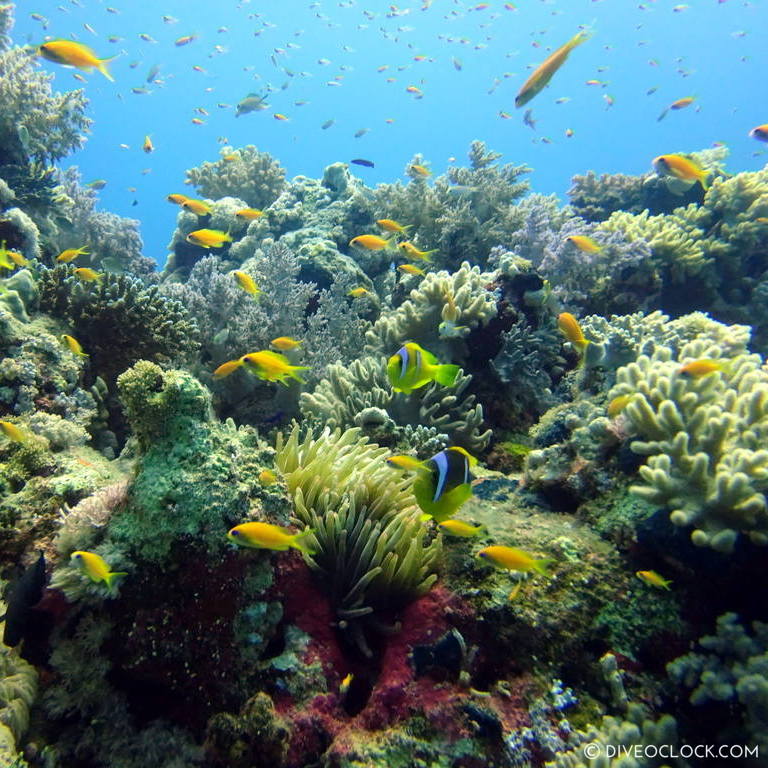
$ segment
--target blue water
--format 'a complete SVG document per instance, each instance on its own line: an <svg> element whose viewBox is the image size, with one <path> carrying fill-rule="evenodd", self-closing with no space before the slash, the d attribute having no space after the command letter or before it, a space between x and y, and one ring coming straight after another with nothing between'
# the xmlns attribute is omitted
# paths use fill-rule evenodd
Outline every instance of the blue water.
<svg viewBox="0 0 768 768"><path fill-rule="evenodd" d="M564 196L573 174L587 171L643 173L657 154L700 149L724 141L731 149L730 170L754 170L766 163L761 145L746 136L751 127L768 121L764 97L764 42L768 37L767 1L696 0L687 7L664 1L519 0L516 11L495 0L479 11L476 3L436 0L424 11L420 2L403 3L398 16L386 17L391 6L385 2L215 2L115 0L118 14L107 12L107 3L84 0L62 5L53 1L17 6L16 42L41 43L45 36L77 39L92 46L100 56L120 55L110 66L116 83L95 72L85 76L93 128L85 148L69 158L82 169L84 182L103 177L109 184L100 194L100 207L140 220L146 255L164 263L177 209L163 199L170 192L184 192L184 170L217 157L222 136L236 147L251 143L279 158L290 176L319 176L326 164L361 157L375 161L375 169L353 168L370 184L403 178L403 168L415 153L422 153L436 175L453 161L463 163L471 140L482 139L511 163L531 165L534 190ZM585 25L594 25L594 37L575 51L548 88L531 102L536 130L524 125L513 99L531 69ZM261 92L271 83L267 111L235 117L234 105L250 91ZM59 90L80 87L71 70L43 61ZM657 122L658 115L672 100L696 95L696 103ZM160 65L161 86L144 82L151 66ZM147 156L140 150L145 134L150 134L157 151ZM185 34L198 38L185 47L175 47L174 41ZM49 18L48 31L28 15L34 12ZM408 84L422 89L421 100L406 92ZM133 95L131 87L148 87L151 94ZM605 87L585 84L590 78L608 82ZM164 24L162 15L174 16L179 23ZM335 125L323 131L320 124L332 118ZM141 41L140 33L149 34L157 43ZM107 42L110 34L123 37L118 43ZM358 129L370 129L363 137L353 138ZM342 86L326 85L339 75ZM288 121L275 120L274 113L286 114Z"/></svg>

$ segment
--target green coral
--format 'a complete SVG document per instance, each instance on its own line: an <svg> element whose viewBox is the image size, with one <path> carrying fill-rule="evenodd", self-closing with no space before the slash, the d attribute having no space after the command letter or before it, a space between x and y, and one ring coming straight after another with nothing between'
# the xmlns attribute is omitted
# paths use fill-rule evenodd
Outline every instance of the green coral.
<svg viewBox="0 0 768 768"><path fill-rule="evenodd" d="M670 519L677 526L692 527L691 540L699 546L709 546L721 552L731 552L739 532L748 534L754 543L768 544L768 507L764 493L768 487L768 451L763 447L768 433L768 374L759 355L742 353L731 357L724 357L720 346L703 339L687 342L676 355L670 348L662 347L617 371L617 385L608 396L632 395L623 412L631 430L640 438L631 444L634 452L651 457L639 471L644 484L634 486L633 491L649 502L670 508ZM698 377L681 374L680 367L698 360L716 360L722 369Z"/></svg>
<svg viewBox="0 0 768 768"><path fill-rule="evenodd" d="M361 437L359 429L325 431L316 439L310 432L302 441L298 425L285 440L278 438L277 465L284 476L297 518L313 530L306 543L315 553L307 558L309 565L321 575L331 593L331 600L341 627L350 631L361 650L370 654L360 621L370 624L378 610L395 608L430 589L436 578L435 568L440 549L439 538L429 542L426 528L420 521L411 490L411 479L404 479L384 461L388 451Z"/></svg>
<svg viewBox="0 0 768 768"><path fill-rule="evenodd" d="M118 389L141 453L137 473L125 511L113 517L108 533L115 544L147 561L162 562L179 539L201 541L209 554L224 551L226 530L247 517L250 499L258 499L263 510L272 515L281 515L284 504L280 491L261 487L257 478L260 471L271 463L271 451L262 444L252 427L235 428L233 423L220 424L212 420L209 391L189 374L181 371L164 371L150 361L141 361L118 378Z"/></svg>

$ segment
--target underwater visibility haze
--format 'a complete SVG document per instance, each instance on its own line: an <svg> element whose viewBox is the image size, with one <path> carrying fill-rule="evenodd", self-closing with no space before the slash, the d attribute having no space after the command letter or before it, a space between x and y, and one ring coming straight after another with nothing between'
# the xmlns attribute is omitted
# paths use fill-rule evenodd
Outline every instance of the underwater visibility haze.
<svg viewBox="0 0 768 768"><path fill-rule="evenodd" d="M0 765L21 768L644 768L768 765L768 165L768 114L762 94L768 2L751 1L453 0L181 3L66 1L0 5L0 209Z"/></svg>

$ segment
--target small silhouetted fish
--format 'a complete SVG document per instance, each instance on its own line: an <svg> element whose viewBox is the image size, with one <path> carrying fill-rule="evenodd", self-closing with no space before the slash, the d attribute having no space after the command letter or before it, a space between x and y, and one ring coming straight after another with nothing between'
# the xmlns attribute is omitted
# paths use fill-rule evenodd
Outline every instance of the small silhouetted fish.
<svg viewBox="0 0 768 768"><path fill-rule="evenodd" d="M350 161L352 162L350 163L370 168L376 167L375 166L374 162L366 159L361 158L357 158Z"/></svg>
<svg viewBox="0 0 768 768"><path fill-rule="evenodd" d="M251 112L265 110L267 106L264 101L264 98L254 93L249 93L246 97L237 104L236 111L236 118L243 114L247 114Z"/></svg>
<svg viewBox="0 0 768 768"><path fill-rule="evenodd" d="M3 639L3 643L10 647L15 647L24 639L27 629L30 612L41 601L46 579L46 565L42 551L37 561L25 569L20 578L12 585L7 603L7 610L4 616L5 624Z"/></svg>

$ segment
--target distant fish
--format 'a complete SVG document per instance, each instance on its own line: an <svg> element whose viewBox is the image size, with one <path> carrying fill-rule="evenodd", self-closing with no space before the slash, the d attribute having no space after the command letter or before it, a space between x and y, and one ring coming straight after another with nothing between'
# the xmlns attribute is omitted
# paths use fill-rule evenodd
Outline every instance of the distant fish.
<svg viewBox="0 0 768 768"><path fill-rule="evenodd" d="M335 121L334 119L329 119L324 122L321 126L321 130L326 130L332 126L334 125Z"/></svg>
<svg viewBox="0 0 768 768"><path fill-rule="evenodd" d="M187 45L192 42L196 39L196 35L188 35L177 38L174 43L176 47L179 47Z"/></svg>
<svg viewBox="0 0 768 768"><path fill-rule="evenodd" d="M681 98L673 102L663 110L657 119L657 122L663 120L664 118L670 110L676 111L688 107L695 101L695 97L691 96Z"/></svg>
<svg viewBox="0 0 768 768"><path fill-rule="evenodd" d="M42 551L38 559L31 565L26 568L19 579L12 584L7 602L7 609L5 615L0 619L5 621L3 640L4 646L15 647L23 640L27 630L30 614L33 609L41 601L46 580L46 564Z"/></svg>
<svg viewBox="0 0 768 768"><path fill-rule="evenodd" d="M89 188L97 191L105 188L108 182L103 179L99 179L88 182L85 186Z"/></svg>
<svg viewBox="0 0 768 768"><path fill-rule="evenodd" d="M354 164L370 168L374 168L375 166L374 162L366 159L360 158L356 158L350 161L353 165Z"/></svg>
<svg viewBox="0 0 768 768"><path fill-rule="evenodd" d="M768 142L768 124L762 124L752 129L749 133L749 137L763 142Z"/></svg>
<svg viewBox="0 0 768 768"><path fill-rule="evenodd" d="M286 551L292 547L308 555L314 554L300 541L305 537L312 534L311 528L297 534L292 534L289 530L276 525L260 522L249 522L234 527L226 534L229 540L240 546L277 551Z"/></svg>
<svg viewBox="0 0 768 768"><path fill-rule="evenodd" d="M522 550L513 547L496 545L483 548L477 556L485 559L498 568L508 570L527 572L534 571L542 575L549 575L549 567L556 562L551 558L537 558Z"/></svg>
<svg viewBox="0 0 768 768"><path fill-rule="evenodd" d="M636 576L647 585L652 586L658 589L670 590L671 581L664 578L656 572L651 570L646 571L637 571Z"/></svg>
<svg viewBox="0 0 768 768"><path fill-rule="evenodd" d="M236 117L256 111L262 111L266 109L268 105L265 102L263 97L254 93L249 93L246 97L239 102L236 107Z"/></svg>

